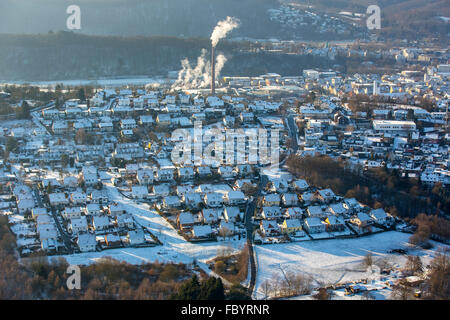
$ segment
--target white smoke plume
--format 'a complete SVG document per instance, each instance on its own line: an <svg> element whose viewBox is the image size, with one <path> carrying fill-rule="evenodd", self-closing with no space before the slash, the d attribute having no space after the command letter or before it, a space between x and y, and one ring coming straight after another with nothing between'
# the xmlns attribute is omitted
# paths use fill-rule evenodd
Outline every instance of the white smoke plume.
<svg viewBox="0 0 450 320"><path fill-rule="evenodd" d="M201 54L197 59L197 64L193 69L188 59L183 59L181 62L182 68L178 74L178 78L171 87L172 90L185 89L205 88L209 87L211 79L211 65L209 60L207 57L207 50L203 48ZM230 31L239 26L239 20L233 17L228 17L224 20L219 22L214 29L211 38L212 47L216 47L220 39L224 38ZM218 77L227 60L225 56L221 54L216 56L215 75L216 79Z"/></svg>
<svg viewBox="0 0 450 320"><path fill-rule="evenodd" d="M239 19L232 17L228 16L225 20L219 21L210 37L211 41L213 47L216 47L220 39L224 38L228 33L239 26Z"/></svg>
<svg viewBox="0 0 450 320"><path fill-rule="evenodd" d="M211 79L211 67L210 62L207 58L207 53L208 53L206 49L202 49L202 53L197 59L197 63L195 67L192 67L188 59L181 60L182 68L178 74L178 78L172 86L172 89L184 89L205 88L209 87ZM216 63L215 76L218 77L227 60L224 55L221 54L216 57Z"/></svg>

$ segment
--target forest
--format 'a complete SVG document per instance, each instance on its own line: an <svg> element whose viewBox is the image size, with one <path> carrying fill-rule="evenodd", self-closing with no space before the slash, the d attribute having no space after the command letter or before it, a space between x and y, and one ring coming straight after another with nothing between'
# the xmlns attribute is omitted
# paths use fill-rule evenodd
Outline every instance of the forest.
<svg viewBox="0 0 450 320"><path fill-rule="evenodd" d="M0 35L0 79L14 81L53 80L76 79L97 79L103 77L126 76L166 76L168 71L181 69L181 60L187 57L194 66L203 48L210 49L210 40L205 38L139 37L88 36L70 32L59 32L42 35ZM256 76L269 72L277 72L284 75L299 75L304 68L317 68L330 67L332 62L324 58L307 55L297 55L263 52L254 52L254 45L247 41L231 42L223 41L218 45L216 53L225 55L228 60L221 75L248 76Z"/></svg>

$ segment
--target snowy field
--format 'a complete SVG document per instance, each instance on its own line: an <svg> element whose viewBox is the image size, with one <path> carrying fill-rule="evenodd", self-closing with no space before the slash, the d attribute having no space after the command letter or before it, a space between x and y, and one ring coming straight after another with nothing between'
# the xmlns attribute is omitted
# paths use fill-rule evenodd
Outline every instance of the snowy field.
<svg viewBox="0 0 450 320"><path fill-rule="evenodd" d="M335 284L368 278L372 275L365 271L362 265L363 260L367 253L372 253L375 263L380 259L385 259L396 268L403 267L407 256L388 253L389 250L401 248L406 249L409 255L419 255L425 266L431 261L438 247L443 245L433 241L434 248L430 250L414 249L408 244L409 234L391 231L364 237L351 239L338 239L311 241L293 243L262 245L255 246L258 268L255 290L255 296L260 299L265 297L260 286L267 279L272 279L275 274L283 277L283 272L292 272L310 275L314 280L315 284Z"/></svg>

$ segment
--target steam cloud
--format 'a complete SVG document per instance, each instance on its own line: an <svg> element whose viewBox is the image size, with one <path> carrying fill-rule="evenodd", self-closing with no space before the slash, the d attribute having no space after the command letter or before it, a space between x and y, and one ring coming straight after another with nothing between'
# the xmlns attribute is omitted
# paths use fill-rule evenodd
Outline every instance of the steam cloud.
<svg viewBox="0 0 450 320"><path fill-rule="evenodd" d="M197 59L197 64L193 69L188 59L183 59L181 62L182 68L178 74L178 77L172 86L172 90L181 89L208 88L211 80L211 64L207 57L207 50L203 48L201 54ZM233 17L227 17L225 20L218 22L211 35L211 41L212 47L216 47L219 41L227 35L232 30L239 26L239 20ZM216 56L215 77L218 77L227 60L225 56L221 54Z"/></svg>
<svg viewBox="0 0 450 320"><path fill-rule="evenodd" d="M234 29L239 26L239 21L237 18L231 17L228 16L225 20L221 21L218 22L218 23L214 29L210 39L213 47L216 47L220 39L224 38L228 33Z"/></svg>

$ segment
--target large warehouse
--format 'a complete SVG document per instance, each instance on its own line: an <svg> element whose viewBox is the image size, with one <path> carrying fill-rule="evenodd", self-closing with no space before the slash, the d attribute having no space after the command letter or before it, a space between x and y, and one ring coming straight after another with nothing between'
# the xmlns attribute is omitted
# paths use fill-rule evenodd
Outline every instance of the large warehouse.
<svg viewBox="0 0 450 320"><path fill-rule="evenodd" d="M406 121L386 120L373 120L373 129L377 131L412 131L416 130L416 124L412 121Z"/></svg>

